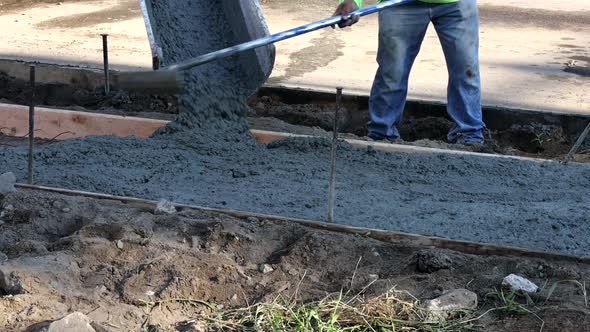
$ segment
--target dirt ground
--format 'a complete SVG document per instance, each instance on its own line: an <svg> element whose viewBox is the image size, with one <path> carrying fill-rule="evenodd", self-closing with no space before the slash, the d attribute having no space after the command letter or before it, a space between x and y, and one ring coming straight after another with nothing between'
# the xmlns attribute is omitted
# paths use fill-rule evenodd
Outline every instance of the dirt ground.
<svg viewBox="0 0 590 332"><path fill-rule="evenodd" d="M186 209L170 215L155 214L148 206L131 206L118 202L66 196L27 190L21 190L1 198L2 218L0 224L0 266L0 331L41 331L52 321L74 311L80 311L109 331L138 331L143 328L153 331L204 331L201 322L213 309L196 303L202 301L215 305L217 310L228 310L271 301L282 295L302 303L325 298L343 291L368 301L393 289L409 292L419 300L434 298L451 289L466 288L478 294L480 306L469 317L481 316L469 330L504 331L590 331L590 311L585 304L585 284L590 272L590 264L515 257L477 256L432 248L406 247L354 235L316 230L285 222L273 222L254 218L238 219L221 214ZM511 273L517 273L529 278L543 288L522 305L530 312L519 315L503 307L493 295L498 292L502 278Z"/></svg>
<svg viewBox="0 0 590 332"><path fill-rule="evenodd" d="M506 129L500 130L489 129L485 132L485 145L471 145L449 144L446 137L454 123L446 116L423 116L421 117L404 117L398 129L403 140L395 143L427 147L509 155L514 155L537 158L561 160L567 155L577 137L566 134L562 127L531 122L526 125L514 125ZM258 129L289 132L312 135L329 136L333 126L335 104L289 103L284 102L277 98L263 96L250 99L250 104L253 109L253 113L249 119L251 126ZM368 109L345 108L340 113L339 127L342 137L366 139L368 116ZM590 162L590 138L587 138L582 147L575 156L575 160L579 162Z"/></svg>
<svg viewBox="0 0 590 332"><path fill-rule="evenodd" d="M117 111L130 115L150 117L149 113L177 113L177 99L173 96L136 93L129 93L116 91L106 96L103 89L89 90L77 88L64 84L37 84L35 91L36 96L35 101L37 105L65 108L77 110L101 110L102 112ZM27 82L16 79L0 72L0 102L28 105L30 101L30 89Z"/></svg>

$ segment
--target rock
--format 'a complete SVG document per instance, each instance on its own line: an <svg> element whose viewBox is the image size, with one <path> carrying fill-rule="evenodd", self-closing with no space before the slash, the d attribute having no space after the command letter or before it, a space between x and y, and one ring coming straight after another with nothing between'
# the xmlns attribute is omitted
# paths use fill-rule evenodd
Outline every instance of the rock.
<svg viewBox="0 0 590 332"><path fill-rule="evenodd" d="M264 111L265 109L265 104L261 102L259 102L255 104L255 109L260 111Z"/></svg>
<svg viewBox="0 0 590 332"><path fill-rule="evenodd" d="M68 315L59 320L55 321L49 325L47 332L97 332L92 326L89 318L83 314L79 312L75 312Z"/></svg>
<svg viewBox="0 0 590 332"><path fill-rule="evenodd" d="M4 194L14 192L16 191L15 186L16 182L16 178L14 174L12 172L8 172L1 175L0 176L0 194Z"/></svg>
<svg viewBox="0 0 590 332"><path fill-rule="evenodd" d="M47 255L49 252L44 242L32 240L22 240L15 243L10 246L11 247L6 248L7 254L15 257L24 255L31 256L38 256Z"/></svg>
<svg viewBox="0 0 590 332"><path fill-rule="evenodd" d="M201 242L199 237L197 236L192 236L191 239L191 248L197 248L197 249L201 247Z"/></svg>
<svg viewBox="0 0 590 332"><path fill-rule="evenodd" d="M535 293L539 290L538 286L529 280L525 278L514 274L511 274L504 278L502 282L502 286L511 290L512 291L517 292L519 291L529 293Z"/></svg>
<svg viewBox="0 0 590 332"><path fill-rule="evenodd" d="M11 218L14 210L14 206L10 204L3 208L3 210L0 206L0 219L2 222L0 223L3 223Z"/></svg>
<svg viewBox="0 0 590 332"><path fill-rule="evenodd" d="M296 276L299 275L299 274L296 268L294 268L291 264L284 262L286 263L281 264L282 266L283 271L287 271L285 272L292 276Z"/></svg>
<svg viewBox="0 0 590 332"><path fill-rule="evenodd" d="M461 311L468 310L474 310L477 308L478 302L477 294L465 289L456 289L447 292L436 299L425 301L424 308L428 315L428 320L433 321L443 321L457 316Z"/></svg>
<svg viewBox="0 0 590 332"><path fill-rule="evenodd" d="M0 267L0 289L4 294L13 295L24 294L25 291L21 283L20 277L14 272L9 272Z"/></svg>
<svg viewBox="0 0 590 332"><path fill-rule="evenodd" d="M373 249L372 248L371 253L374 257L378 257L380 256L379 252L375 249Z"/></svg>
<svg viewBox="0 0 590 332"><path fill-rule="evenodd" d="M28 223L30 222L33 214L31 210L22 209L18 209L11 205L7 205L0 214L0 218L5 222L12 223L10 224Z"/></svg>
<svg viewBox="0 0 590 332"><path fill-rule="evenodd" d="M243 178L247 177L247 174L241 171L237 170L232 170L232 177L235 178Z"/></svg>
<svg viewBox="0 0 590 332"><path fill-rule="evenodd" d="M116 247L121 250L125 249L124 248L124 244L122 240L117 240L116 243Z"/></svg>
<svg viewBox="0 0 590 332"><path fill-rule="evenodd" d="M189 326L188 326L185 328L183 328L183 331L190 332L205 332L209 331L209 329L204 322L202 322L196 321L198 322L194 322Z"/></svg>
<svg viewBox="0 0 590 332"><path fill-rule="evenodd" d="M259 271L264 274L267 274L273 272L274 270L271 265L267 264L261 264L259 267Z"/></svg>
<svg viewBox="0 0 590 332"><path fill-rule="evenodd" d="M255 217L248 217L247 216L246 221L250 223L255 223L259 222L259 219Z"/></svg>
<svg viewBox="0 0 590 332"><path fill-rule="evenodd" d="M30 223L32 219L33 213L33 211L25 209L16 209L12 211L12 215L10 217L10 223L15 224L21 224Z"/></svg>
<svg viewBox="0 0 590 332"><path fill-rule="evenodd" d="M430 273L435 272L439 270L445 269L449 269L452 265L452 261L450 257L443 252L436 250L423 250L418 252L416 256L416 266L418 271L424 273Z"/></svg>
<svg viewBox="0 0 590 332"><path fill-rule="evenodd" d="M158 202L155 210L155 214L173 214L177 212L177 211L173 203L167 200L163 199Z"/></svg>
<svg viewBox="0 0 590 332"><path fill-rule="evenodd" d="M91 325L95 331L96 332L111 332L108 329L97 323L93 321L92 320Z"/></svg>

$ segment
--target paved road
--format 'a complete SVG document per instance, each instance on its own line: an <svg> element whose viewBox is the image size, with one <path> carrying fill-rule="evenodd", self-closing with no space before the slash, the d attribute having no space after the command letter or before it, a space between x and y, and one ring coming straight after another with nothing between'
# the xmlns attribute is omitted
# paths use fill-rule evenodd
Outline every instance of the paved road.
<svg viewBox="0 0 590 332"><path fill-rule="evenodd" d="M555 0L504 0L501 7L496 0L480 0L481 21L481 61L485 104L557 112L590 113L590 77L563 72L566 63L574 63L577 68L590 68L590 10L586 0L559 1ZM100 33L110 33L111 62L118 68L151 67L151 59L143 23L136 0L70 1L28 1L4 0L0 10L0 28L3 32L3 42L0 46L0 58L34 59L49 62L75 64L98 67L102 58ZM377 17L367 17L356 26L346 31L325 30L278 44L278 55L274 72L269 83L333 91L334 86L343 85L348 93L367 94L376 68ZM430 30L411 76L410 98L438 101L445 100L447 75L443 57L436 35ZM271 31L279 31L329 16L334 6L330 0L268 0L263 6Z"/></svg>

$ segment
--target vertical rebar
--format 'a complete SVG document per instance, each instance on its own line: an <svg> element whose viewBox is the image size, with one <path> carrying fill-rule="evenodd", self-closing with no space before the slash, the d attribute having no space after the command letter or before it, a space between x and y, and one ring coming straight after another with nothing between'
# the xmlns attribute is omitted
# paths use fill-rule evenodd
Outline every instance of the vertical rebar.
<svg viewBox="0 0 590 332"><path fill-rule="evenodd" d="M588 124L573 146L572 148L566 156L563 162L565 164L569 163L573 158L575 154L588 136L590 132L590 123L588 123Z"/></svg>
<svg viewBox="0 0 590 332"><path fill-rule="evenodd" d="M339 114L341 107L342 91L342 87L336 87L336 107L334 115L333 126L333 133L331 149L330 164L329 184L328 197L328 223L334 223L334 216L335 194L335 167L337 147L338 135L338 128Z"/></svg>
<svg viewBox="0 0 590 332"><path fill-rule="evenodd" d="M29 134L28 163L28 183L33 185L33 156L35 121L34 123L35 109L35 71L36 69L35 65L30 65L30 86L31 92L30 96L29 113Z"/></svg>
<svg viewBox="0 0 590 332"><path fill-rule="evenodd" d="M102 38L103 46L103 56L104 74L105 94L109 95L110 91L110 81L109 72L108 51L108 34L101 34Z"/></svg>

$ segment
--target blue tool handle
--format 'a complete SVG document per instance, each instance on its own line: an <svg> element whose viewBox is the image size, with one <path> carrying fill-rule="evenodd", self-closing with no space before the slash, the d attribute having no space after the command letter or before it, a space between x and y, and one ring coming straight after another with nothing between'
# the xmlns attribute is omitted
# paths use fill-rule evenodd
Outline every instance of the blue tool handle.
<svg viewBox="0 0 590 332"><path fill-rule="evenodd" d="M391 7L413 2L416 0L387 0L376 5L357 10L351 13L346 17L336 16L305 25L258 39L220 50L205 54L183 62L160 69L162 70L179 71L186 70L216 60L234 55L238 53L267 45L331 26L336 25L341 22L350 19L354 16L363 16L378 12Z"/></svg>

